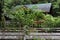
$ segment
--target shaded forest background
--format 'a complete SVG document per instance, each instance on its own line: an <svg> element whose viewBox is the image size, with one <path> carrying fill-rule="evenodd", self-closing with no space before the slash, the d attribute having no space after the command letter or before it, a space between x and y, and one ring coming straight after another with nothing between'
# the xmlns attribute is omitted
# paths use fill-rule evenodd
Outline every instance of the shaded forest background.
<svg viewBox="0 0 60 40"><path fill-rule="evenodd" d="M53 8L53 12L51 14L53 13L53 16L60 16L60 0L4 0L4 4L5 6L3 7L9 8L9 9L17 5L21 5L30 4L35 4L48 3L52 3Z"/></svg>

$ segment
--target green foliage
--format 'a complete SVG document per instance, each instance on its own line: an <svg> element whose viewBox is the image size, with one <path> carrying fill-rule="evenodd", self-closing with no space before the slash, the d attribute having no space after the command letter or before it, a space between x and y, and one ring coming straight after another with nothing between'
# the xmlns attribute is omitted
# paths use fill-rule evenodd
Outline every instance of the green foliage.
<svg viewBox="0 0 60 40"><path fill-rule="evenodd" d="M42 27L50 28L59 27L60 27L59 23L60 25L60 18L58 16L57 18L52 16L48 14L44 17L46 18L44 22L43 24L42 22Z"/></svg>
<svg viewBox="0 0 60 40"><path fill-rule="evenodd" d="M53 27L60 27L60 17L56 17L55 20L55 26Z"/></svg>
<svg viewBox="0 0 60 40"><path fill-rule="evenodd" d="M15 21L20 23L20 26L21 24L23 28L26 24L28 27L33 26L33 23L35 27L48 28L60 27L59 23L60 25L60 17L54 17L48 14L45 15L41 10L32 10L28 8L26 8L22 6L21 5L18 9L18 7L15 9L11 11L11 9L9 14L7 14L9 18L13 19L11 20L15 20ZM40 21L44 20L43 23L41 23L37 24L37 22L35 25L34 21L39 21L40 19ZM6 15L6 14L5 13L5 15Z"/></svg>
<svg viewBox="0 0 60 40"><path fill-rule="evenodd" d="M11 8L17 5L21 5L28 4L32 4L35 3L33 4L45 3L52 3L53 9L53 16L60 16L60 0L4 0L5 7L6 6L9 8Z"/></svg>
<svg viewBox="0 0 60 40"><path fill-rule="evenodd" d="M12 23L10 23L11 25L9 25L9 27L12 27L12 26L17 27L17 25L23 27L27 25L29 28L30 26L34 26L34 27L41 27L41 28L54 28L54 27L60 27L60 17L53 17L53 16L60 16L60 0L4 0L4 8L3 8L4 14L6 16L10 18L13 20L11 21ZM36 8L36 7L33 7L32 9L27 8L23 7L24 4L33 4L33 3L36 4L36 3L38 4L38 3L48 3L48 2L51 2L53 6L53 11L52 14L53 14L53 16L49 15L49 14L45 15L44 13L43 14L41 10L32 10L33 8ZM35 25L34 21L43 21L43 23L40 23L38 24L36 23ZM18 7L17 5L23 5ZM13 23L13 22L16 22L16 23ZM16 7L15 7L16 6ZM44 21L43 20L44 20ZM18 23L17 23L18 22Z"/></svg>
<svg viewBox="0 0 60 40"><path fill-rule="evenodd" d="M37 11L33 10L32 10L28 8L26 8L22 6L22 8L21 6L18 10L18 8L14 10L16 11L12 10L13 11L10 10L9 14L4 14L13 20L18 21L21 25L25 26L23 25L30 25L28 26L33 25L35 19L36 20L40 20L44 18L44 14L40 11L35 10ZM7 13L7 12L6 11L6 13Z"/></svg>

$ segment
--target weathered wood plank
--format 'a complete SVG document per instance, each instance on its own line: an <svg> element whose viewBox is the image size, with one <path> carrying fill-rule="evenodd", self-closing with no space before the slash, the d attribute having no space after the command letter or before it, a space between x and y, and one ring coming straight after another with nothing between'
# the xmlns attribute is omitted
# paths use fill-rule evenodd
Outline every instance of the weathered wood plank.
<svg viewBox="0 0 60 40"><path fill-rule="evenodd" d="M18 39L23 38L23 36L0 36L0 39Z"/></svg>
<svg viewBox="0 0 60 40"><path fill-rule="evenodd" d="M59 39L60 40L60 36L27 36L26 39L30 39L37 38L48 39Z"/></svg>
<svg viewBox="0 0 60 40"><path fill-rule="evenodd" d="M0 36L6 36L4 35L9 36L20 36L24 35L24 33L16 32L0 32Z"/></svg>
<svg viewBox="0 0 60 40"><path fill-rule="evenodd" d="M0 32L0 39L17 39L25 37L27 39L39 38L52 39L60 39L60 33L30 33L29 35L25 36L24 35L26 34L18 32L17 33L15 32L11 32L13 33L9 32L4 33L6 32Z"/></svg>
<svg viewBox="0 0 60 40"><path fill-rule="evenodd" d="M37 36L60 36L60 33L30 33L30 35Z"/></svg>
<svg viewBox="0 0 60 40"><path fill-rule="evenodd" d="M60 40L60 33L30 33L30 35L25 37L27 38L25 39L29 39L38 38L50 39L59 39Z"/></svg>
<svg viewBox="0 0 60 40"><path fill-rule="evenodd" d="M23 38L24 34L23 36L23 33L17 32L0 32L0 39L18 39Z"/></svg>

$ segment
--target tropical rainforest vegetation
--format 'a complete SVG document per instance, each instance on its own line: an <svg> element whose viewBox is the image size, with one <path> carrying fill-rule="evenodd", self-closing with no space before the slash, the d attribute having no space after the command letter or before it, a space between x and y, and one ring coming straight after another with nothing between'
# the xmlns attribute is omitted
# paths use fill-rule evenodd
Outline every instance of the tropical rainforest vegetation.
<svg viewBox="0 0 60 40"><path fill-rule="evenodd" d="M3 29L3 26L5 28L9 28L7 29L11 28L13 28L17 29L15 28L26 27L24 26L29 27L43 28L55 28L60 27L60 0L4 0L4 5L2 5L3 7L2 11L3 9L2 20L0 23L0 25ZM39 10L32 10L28 8L25 8L23 5L28 4L41 4L42 3L52 3L53 9L52 13L48 14L49 13L45 14L44 15L43 11ZM11 23L6 24L6 20L4 16L6 16L11 19L10 22ZM23 6L18 7L18 5L22 5Z"/></svg>

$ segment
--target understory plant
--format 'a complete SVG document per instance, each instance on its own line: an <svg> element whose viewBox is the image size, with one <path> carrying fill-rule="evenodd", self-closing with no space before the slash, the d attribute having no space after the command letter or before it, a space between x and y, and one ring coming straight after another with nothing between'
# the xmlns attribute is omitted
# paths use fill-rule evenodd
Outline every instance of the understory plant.
<svg viewBox="0 0 60 40"><path fill-rule="evenodd" d="M21 0L4 0L4 7L3 10L4 10L5 17L6 16L12 19L12 21L11 22L15 22L15 23L11 23L12 25L10 25L10 27L13 25L14 27L16 23L16 28L17 26L22 26L22 27L24 26L27 25L27 26L33 26L38 28L39 27L39 28L54 28L54 27L60 27L59 23L60 24L60 17L59 18L58 17L54 17L48 14L46 15L41 10L34 10L34 11L28 8L23 7L23 6L21 7L21 6L18 7L15 7L15 6L17 6L17 5L21 5L21 4L24 5L24 4L35 4L35 3L48 3L48 2L51 2L53 4L53 12L51 14L53 14L54 16L58 16L60 14L59 9L60 8L59 6L60 6L59 2L60 3L60 1L59 0L52 0L50 1L50 0L44 0L43 2L42 0L23 0L21 1ZM33 9L34 7L32 8ZM55 14L58 14L58 15ZM55 12L55 11L57 11ZM14 7L15 7L15 8ZM58 13L59 13L59 14Z"/></svg>
<svg viewBox="0 0 60 40"><path fill-rule="evenodd" d="M6 16L12 19L13 21L11 22L16 22L17 23L18 21L18 25L21 27L24 27L26 25L30 27L32 27L33 26L39 28L37 27L44 28L53 28L58 26L59 27L60 27L59 23L60 25L60 17L57 17L57 18L50 15L51 14L46 14L46 15L42 12L44 11L38 10L32 10L28 8L27 8L22 5L23 6L17 7L14 9L14 8L9 10L7 7L8 13L6 10L5 12L5 16ZM15 25L15 24L14 23L14 25Z"/></svg>

